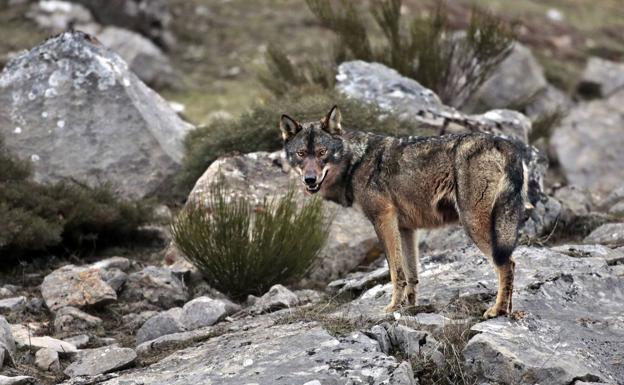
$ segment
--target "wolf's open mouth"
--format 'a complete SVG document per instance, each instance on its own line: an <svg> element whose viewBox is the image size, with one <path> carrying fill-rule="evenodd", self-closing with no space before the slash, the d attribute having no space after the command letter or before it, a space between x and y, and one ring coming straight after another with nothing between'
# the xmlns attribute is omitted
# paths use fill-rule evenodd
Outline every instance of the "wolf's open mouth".
<svg viewBox="0 0 624 385"><path fill-rule="evenodd" d="M312 194L318 192L320 189L321 185L320 183L313 186L310 186L306 185L305 187L307 192L312 193Z"/></svg>

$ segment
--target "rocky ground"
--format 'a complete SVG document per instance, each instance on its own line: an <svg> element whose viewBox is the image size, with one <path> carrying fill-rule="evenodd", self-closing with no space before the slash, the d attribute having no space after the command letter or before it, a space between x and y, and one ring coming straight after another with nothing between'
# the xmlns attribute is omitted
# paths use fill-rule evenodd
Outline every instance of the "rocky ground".
<svg viewBox="0 0 624 385"><path fill-rule="evenodd" d="M421 284L419 307L390 314L381 313L390 298L388 271L371 226L359 211L327 203L324 208L335 215L330 238L314 270L302 282L275 286L263 295L237 304L211 288L170 243L168 227L157 224L144 229L151 243L127 249L99 250L86 259L67 260L52 257L4 268L0 273L0 385L29 384L301 384L624 384L624 161L620 152L624 112L624 65L593 57L578 79L578 91L573 99L552 85L530 49L520 44L471 101L482 114L468 114L443 105L433 92L383 66L364 62L345 62L339 67L337 90L439 130L458 131L473 129L525 141L530 170L532 210L527 212L521 243L514 256L517 264L513 315L485 321L480 316L495 297L496 277L489 263L458 227L420 232ZM94 3L86 0L55 11L38 2L29 17L63 29L71 19L114 47L115 41L146 41L141 54L119 48L120 57L80 33L67 33L47 41L7 63L0 77L0 132L13 150L32 161L36 177L43 181L70 177L95 182L114 177L125 196L141 197L163 191L180 166L183 136L190 128L161 97L143 82L174 81L163 53L172 43L167 16L158 9L142 8L139 19L120 18L115 8L95 19L89 13ZM217 175L223 174L234 193L256 200L283 195L294 178L280 152L225 156L209 167L188 197L189 202L203 201ZM536 133L542 119L563 111L566 116L546 132ZM160 77L140 62L147 53L154 55ZM503 110L512 100L532 98L517 111ZM159 208L163 221L172 219L167 207ZM138 37L116 29L123 27L140 33ZM47 136L53 137L53 146L45 147ZM111 27L111 18L125 24Z"/></svg>

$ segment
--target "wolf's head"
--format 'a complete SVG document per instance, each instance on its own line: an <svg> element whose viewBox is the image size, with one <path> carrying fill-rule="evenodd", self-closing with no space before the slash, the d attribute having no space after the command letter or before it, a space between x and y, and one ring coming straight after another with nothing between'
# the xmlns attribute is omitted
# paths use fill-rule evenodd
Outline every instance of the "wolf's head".
<svg viewBox="0 0 624 385"><path fill-rule="evenodd" d="M309 193L315 193L321 190L324 185L331 184L341 171L344 155L344 142L342 137L341 118L340 110L334 105L327 115L318 121L301 123L286 115L281 115L280 126L287 158L291 166L300 173L302 182Z"/></svg>

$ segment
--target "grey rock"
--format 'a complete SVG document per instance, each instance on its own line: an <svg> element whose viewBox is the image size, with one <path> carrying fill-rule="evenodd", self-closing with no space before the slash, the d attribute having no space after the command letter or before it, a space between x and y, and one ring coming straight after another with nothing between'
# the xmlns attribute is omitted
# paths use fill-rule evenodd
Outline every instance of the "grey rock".
<svg viewBox="0 0 624 385"><path fill-rule="evenodd" d="M302 289L298 290L295 290L294 293L298 297L298 301L299 305L303 305L317 303L321 301L321 300L325 298L325 294L321 291L310 289Z"/></svg>
<svg viewBox="0 0 624 385"><path fill-rule="evenodd" d="M115 25L136 31L148 37L162 47L170 47L175 43L175 39L169 29L172 17L167 0L134 0L130 1L122 0L109 0L103 2L99 0L73 0L82 4L90 10L99 23L107 25Z"/></svg>
<svg viewBox="0 0 624 385"><path fill-rule="evenodd" d="M408 320L414 322L419 325L428 327L432 328L436 330L440 330L449 325L460 323L463 321L454 320L447 317L441 314L435 313L419 313L414 316L407 316L403 317L404 320Z"/></svg>
<svg viewBox="0 0 624 385"><path fill-rule="evenodd" d="M211 338L198 345L172 354L158 363L149 367L130 371L103 384L110 385L133 384L146 383L175 385L193 383L211 383L223 385L252 383L282 385L303 384L312 381L324 384L366 383L376 385L387 383L399 365L396 359L379 351L378 343L361 333L338 339L331 336L319 326L313 324L301 324L281 325L243 330ZM397 378L393 384L408 384L411 382L399 382Z"/></svg>
<svg viewBox="0 0 624 385"><path fill-rule="evenodd" d="M120 292L123 286L128 279L128 275L120 269L116 268L108 268L110 269L100 270L100 275L103 280L116 292Z"/></svg>
<svg viewBox="0 0 624 385"><path fill-rule="evenodd" d="M18 376L12 377L1 375L0 376L0 385L34 385L39 383L38 380L32 377L28 376Z"/></svg>
<svg viewBox="0 0 624 385"><path fill-rule="evenodd" d="M221 174L225 178L225 182L234 194L248 198L253 203L262 203L266 199L278 198L284 195L290 186L294 184L298 186L301 182L294 170L290 171L282 151L272 153L260 152L236 156L224 157L212 163L196 184L188 198L189 203L205 203L209 197L210 187ZM358 209L346 208L331 202L324 202L325 209L334 216L326 246L320 253L318 264L309 275L311 282L319 284L327 283L353 270L360 264L370 258L371 254L379 254L378 241L372 225ZM302 194L295 194L296 198L302 202L308 198ZM170 255L175 261L174 253L180 258L180 253L176 251ZM254 185L254 189L249 189L250 182Z"/></svg>
<svg viewBox="0 0 624 385"><path fill-rule="evenodd" d="M158 306L165 309L182 305L188 298L188 291L184 283L177 278L170 269L151 266L149 266L140 271L130 274L119 297L126 301L137 301L144 300L151 304Z"/></svg>
<svg viewBox="0 0 624 385"><path fill-rule="evenodd" d="M54 320L54 326L55 332L59 334L79 332L97 328L101 326L103 322L100 318L91 315L73 307L63 307L56 312Z"/></svg>
<svg viewBox="0 0 624 385"><path fill-rule="evenodd" d="M587 191L572 185L569 185L557 190L553 196L562 204L561 216L560 219L567 223L571 222L575 217L586 215L592 210L592 201Z"/></svg>
<svg viewBox="0 0 624 385"><path fill-rule="evenodd" d="M415 379L412 367L408 361L402 361L392 374L389 380L388 385L417 385L419 381Z"/></svg>
<svg viewBox="0 0 624 385"><path fill-rule="evenodd" d="M136 330L142 326L147 320L153 317L160 312L154 311L144 311L139 313L133 313L127 314L122 317L123 324L131 330Z"/></svg>
<svg viewBox="0 0 624 385"><path fill-rule="evenodd" d="M175 86L178 82L172 66L167 56L150 40L135 32L117 27L109 26L100 31L96 36L106 47L115 52L128 64L130 70L136 74L142 81L151 86L158 88Z"/></svg>
<svg viewBox="0 0 624 385"><path fill-rule="evenodd" d="M569 96L560 90L551 85L547 85L546 88L539 92L523 109L523 111L530 120L534 123L542 119L545 119L551 117L555 114L563 115L573 107L573 103Z"/></svg>
<svg viewBox="0 0 624 385"><path fill-rule="evenodd" d="M277 310L285 308L290 308L299 304L299 298L293 292L281 285L278 284L271 287L267 293L257 299L252 309L252 312L260 314L261 313L271 312Z"/></svg>
<svg viewBox="0 0 624 385"><path fill-rule="evenodd" d="M497 109L481 115L466 115L450 107L443 105L437 95L414 80L402 76L395 70L378 63L369 63L360 61L343 62L338 68L336 88L345 95L364 102L377 105L383 110L391 111L397 114L400 118L412 121L418 121L433 128L440 130L444 127L451 131L459 129L464 131L468 126L472 129L515 137L526 142L531 126L530 121L523 115L515 111Z"/></svg>
<svg viewBox="0 0 624 385"><path fill-rule="evenodd" d="M624 142L624 138L621 134L621 128L624 124L624 90L614 94L606 100L598 100L582 103L573 109L569 113L555 129L550 141L551 150L555 155L568 182L591 192L596 201L601 201L614 189L621 186L621 182L624 177L624 153L620 151Z"/></svg>
<svg viewBox="0 0 624 385"><path fill-rule="evenodd" d="M136 344L139 345L147 341L153 340L164 335L176 333L184 331L185 329L182 319L184 313L181 308L172 308L167 311L159 313L145 322L137 332L136 337Z"/></svg>
<svg viewBox="0 0 624 385"><path fill-rule="evenodd" d="M29 300L27 306L27 310L32 313L36 314L42 312L44 309L45 303L43 299L38 297L34 297Z"/></svg>
<svg viewBox="0 0 624 385"><path fill-rule="evenodd" d="M534 203L534 208L526 212L527 216L528 216L520 231L522 235L531 239L550 234L550 233L556 225L561 216L562 204L556 199L547 195L543 195L538 201Z"/></svg>
<svg viewBox="0 0 624 385"><path fill-rule="evenodd" d="M103 348L82 350L75 361L65 369L64 373L70 377L83 376L94 376L110 372L121 370L133 365L136 359L136 353L132 349L113 346L107 346Z"/></svg>
<svg viewBox="0 0 624 385"><path fill-rule="evenodd" d="M78 349L82 349L86 347L89 343L90 339L89 335L83 334L79 334L81 335L71 336L73 337L64 338L63 341L67 342L73 345Z"/></svg>
<svg viewBox="0 0 624 385"><path fill-rule="evenodd" d="M45 277L41 286L41 292L46 305L50 310L55 311L63 307L71 306L74 307L82 307L88 305L104 304L112 302L116 300L117 296L114 290L101 279L100 273L99 269L91 267L82 267L71 265L66 265L54 271Z"/></svg>
<svg viewBox="0 0 624 385"><path fill-rule="evenodd" d="M13 296L15 294L13 291L6 287L0 287L0 298L4 298Z"/></svg>
<svg viewBox="0 0 624 385"><path fill-rule="evenodd" d="M485 110L496 108L506 108L528 100L547 87L547 83L543 73L543 70L531 52L529 48L519 43L515 43L509 56L496 68L494 72L477 91L474 96L468 103L468 109Z"/></svg>
<svg viewBox="0 0 624 385"><path fill-rule="evenodd" d="M60 365L59 354L55 350L44 348L37 351L35 355L35 363L37 367L44 371L60 372Z"/></svg>
<svg viewBox="0 0 624 385"><path fill-rule="evenodd" d="M18 297L15 297L3 299L0 299L0 315L4 315L16 313L19 313L25 310L27 303L26 299L23 295Z"/></svg>
<svg viewBox="0 0 624 385"><path fill-rule="evenodd" d="M582 258L592 257L593 258L604 258L608 265L615 265L624 262L624 249L613 249L599 244L575 245L566 244L550 248L554 251L562 253L573 257Z"/></svg>
<svg viewBox="0 0 624 385"><path fill-rule="evenodd" d="M624 223L609 223L601 226L592 231L583 241L583 243L590 244L600 244L614 246L624 246Z"/></svg>
<svg viewBox="0 0 624 385"><path fill-rule="evenodd" d="M203 327L210 326L218 322L228 315L240 309L240 307L228 301L219 299L213 299L205 296L196 298L186 303L183 308L182 321L187 330L194 330Z"/></svg>
<svg viewBox="0 0 624 385"><path fill-rule="evenodd" d="M40 27L47 30L53 34L61 33L74 27L93 23L93 19L89 10L82 5L64 1L39 1L32 4L26 16L34 21ZM77 29L81 29L79 26Z"/></svg>
<svg viewBox="0 0 624 385"><path fill-rule="evenodd" d="M367 289L381 282L385 282L390 278L388 266L384 266L376 269L370 272L361 272L351 273L342 279L331 282L328 286L329 290L334 292L337 294L341 294L347 292L354 294L358 294Z"/></svg>
<svg viewBox="0 0 624 385"><path fill-rule="evenodd" d="M599 97L603 98L611 95L624 87L624 64L596 57L591 57L588 61L586 67L578 84L577 88L579 93L583 96L592 98Z"/></svg>
<svg viewBox="0 0 624 385"><path fill-rule="evenodd" d="M130 197L141 197L158 191L179 169L183 152L182 139L192 127L180 119L164 100L141 82L128 68L126 63L117 55L109 51L88 35L78 32L66 32L47 41L10 61L0 75L0 132L5 138L7 147L20 157L30 159L36 181L50 182L72 177L93 186L109 181L120 194Z"/></svg>
<svg viewBox="0 0 624 385"><path fill-rule="evenodd" d="M378 63L370 63L362 61L352 61L343 63L339 66L336 78L337 82L337 88L343 93L348 96L378 105L383 109L396 111L406 119L410 119L414 115L422 115L428 113L432 109L441 107L442 103L437 95L429 89L420 85L417 81L402 76L395 70Z"/></svg>
<svg viewBox="0 0 624 385"><path fill-rule="evenodd" d="M601 257L572 258L544 250L521 248L515 261L523 261L522 266L517 272L514 301L515 310L525 311L516 321L502 317L477 324L471 330L481 333L469 340L464 352L467 365L479 380L523 384L545 383L552 384L571 384L576 379L591 379L595 381L619 383L624 379L624 368L617 364L619 353L624 349L623 322L621 315L624 310L624 281L617 277Z"/></svg>
<svg viewBox="0 0 624 385"><path fill-rule="evenodd" d="M600 206L604 209L608 209L621 202L624 201L624 186L621 186L614 189L600 202Z"/></svg>
<svg viewBox="0 0 624 385"><path fill-rule="evenodd" d="M450 226L434 229L424 229L418 231L419 241L419 250L421 254L428 253L438 252L446 250L450 250L467 247L473 245L472 241L461 226L457 225Z"/></svg>
<svg viewBox="0 0 624 385"><path fill-rule="evenodd" d="M369 333L371 337L377 341L382 352L387 354L391 354L393 347L393 345L387 330L384 326L380 325L376 325L371 328Z"/></svg>
<svg viewBox="0 0 624 385"><path fill-rule="evenodd" d="M13 362L13 357L16 352L16 346L13 334L10 326L4 317L0 315L0 369L5 362Z"/></svg>
<svg viewBox="0 0 624 385"><path fill-rule="evenodd" d="M47 348L55 351L62 355L71 355L78 352L77 348L72 344L68 342L50 337L51 336L34 336L33 332L27 326L19 325L11 325L11 330L17 347L22 348L27 347L31 350L35 351L40 349Z"/></svg>
<svg viewBox="0 0 624 385"><path fill-rule="evenodd" d="M620 202L615 204L609 208L608 213L611 215L618 217L624 217L624 202Z"/></svg>

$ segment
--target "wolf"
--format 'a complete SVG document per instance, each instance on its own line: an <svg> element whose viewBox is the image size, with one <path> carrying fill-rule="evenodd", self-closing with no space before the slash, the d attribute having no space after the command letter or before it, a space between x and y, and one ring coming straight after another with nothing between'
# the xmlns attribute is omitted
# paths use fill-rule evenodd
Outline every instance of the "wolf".
<svg viewBox="0 0 624 385"><path fill-rule="evenodd" d="M287 160L300 175L305 191L346 206L358 205L372 223L387 258L392 285L392 299L384 311L393 313L403 305L413 306L417 304L419 277L419 258L416 229L433 228L458 222L476 245L492 262L498 277L498 289L495 303L483 314L486 319L511 313L515 264L512 254L516 246L527 193L527 170L521 144L503 138L481 133L452 134L432 137L413 136L400 138L356 131L345 132L341 125L341 113L336 105L319 121L300 122L285 114L281 116L279 124Z"/></svg>

